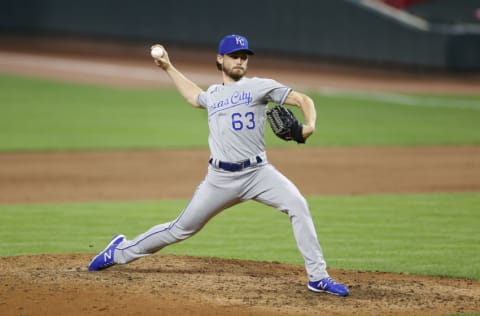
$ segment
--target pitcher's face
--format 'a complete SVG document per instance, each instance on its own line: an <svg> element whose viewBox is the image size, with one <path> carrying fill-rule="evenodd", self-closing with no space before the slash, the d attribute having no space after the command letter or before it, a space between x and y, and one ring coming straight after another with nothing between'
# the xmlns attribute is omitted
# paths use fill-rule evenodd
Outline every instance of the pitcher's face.
<svg viewBox="0 0 480 316"><path fill-rule="evenodd" d="M222 70L226 75L235 81L239 80L246 74L248 67L248 53L243 51L239 51L230 54L220 55L217 56L217 61L223 65Z"/></svg>

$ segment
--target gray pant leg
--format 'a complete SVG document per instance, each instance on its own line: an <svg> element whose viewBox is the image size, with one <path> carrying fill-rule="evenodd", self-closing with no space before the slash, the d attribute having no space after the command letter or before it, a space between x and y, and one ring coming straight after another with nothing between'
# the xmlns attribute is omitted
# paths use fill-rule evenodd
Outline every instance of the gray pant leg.
<svg viewBox="0 0 480 316"><path fill-rule="evenodd" d="M291 222L295 239L299 250L304 258L307 274L310 281L316 281L329 276L326 270L326 265L321 247L318 241L317 235L308 204L295 185L287 178L271 165L266 165L257 175L256 180L252 185L252 189L246 198L252 198L264 204L274 207L288 215ZM255 191L256 187L260 191Z"/></svg>
<svg viewBox="0 0 480 316"><path fill-rule="evenodd" d="M131 240L126 240L117 246L114 257L115 262L120 264L127 263L140 258L154 253L171 244L181 241L190 237L196 233L214 216L224 209L239 202L234 191L227 191L222 188L212 185L207 180L210 175L207 175L206 180L200 184L191 200L180 215L174 221L156 225L146 232L138 236Z"/></svg>

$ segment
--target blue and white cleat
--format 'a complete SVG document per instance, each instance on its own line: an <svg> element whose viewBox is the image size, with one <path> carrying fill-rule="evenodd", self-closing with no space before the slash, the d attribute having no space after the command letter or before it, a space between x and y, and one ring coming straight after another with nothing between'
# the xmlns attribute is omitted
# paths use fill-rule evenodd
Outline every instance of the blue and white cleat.
<svg viewBox="0 0 480 316"><path fill-rule="evenodd" d="M332 278L328 277L314 282L310 281L308 284L308 288L310 291L317 292L324 292L339 296L348 296L349 292L348 288L344 285L339 283L336 283Z"/></svg>
<svg viewBox="0 0 480 316"><path fill-rule="evenodd" d="M111 266L116 264L114 261L114 254L116 246L125 240L125 235L115 235L105 249L92 259L88 267L88 271L97 271L105 269Z"/></svg>

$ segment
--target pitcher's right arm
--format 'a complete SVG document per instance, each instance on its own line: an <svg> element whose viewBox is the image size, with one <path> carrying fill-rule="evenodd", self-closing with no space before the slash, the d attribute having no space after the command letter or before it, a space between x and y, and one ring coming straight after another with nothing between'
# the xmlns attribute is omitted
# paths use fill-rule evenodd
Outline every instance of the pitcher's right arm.
<svg viewBox="0 0 480 316"><path fill-rule="evenodd" d="M162 45L156 44L151 47L152 49L155 47L162 47L165 51L162 56L154 59L155 63L167 73L175 85L180 94L185 98L188 103L197 108L203 108L198 104L197 100L198 96L203 90L196 84L186 77L178 70L174 67L170 60L167 52Z"/></svg>

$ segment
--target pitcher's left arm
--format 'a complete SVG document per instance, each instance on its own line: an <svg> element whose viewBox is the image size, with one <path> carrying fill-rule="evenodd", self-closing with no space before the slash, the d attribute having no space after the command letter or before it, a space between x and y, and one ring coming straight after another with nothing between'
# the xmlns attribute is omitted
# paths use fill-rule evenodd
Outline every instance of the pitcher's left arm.
<svg viewBox="0 0 480 316"><path fill-rule="evenodd" d="M308 96L302 93L292 90L288 95L284 103L289 105L296 106L300 108L304 117L305 122L303 126L302 134L305 140L313 134L315 130L316 120L316 112L314 103L312 99Z"/></svg>

